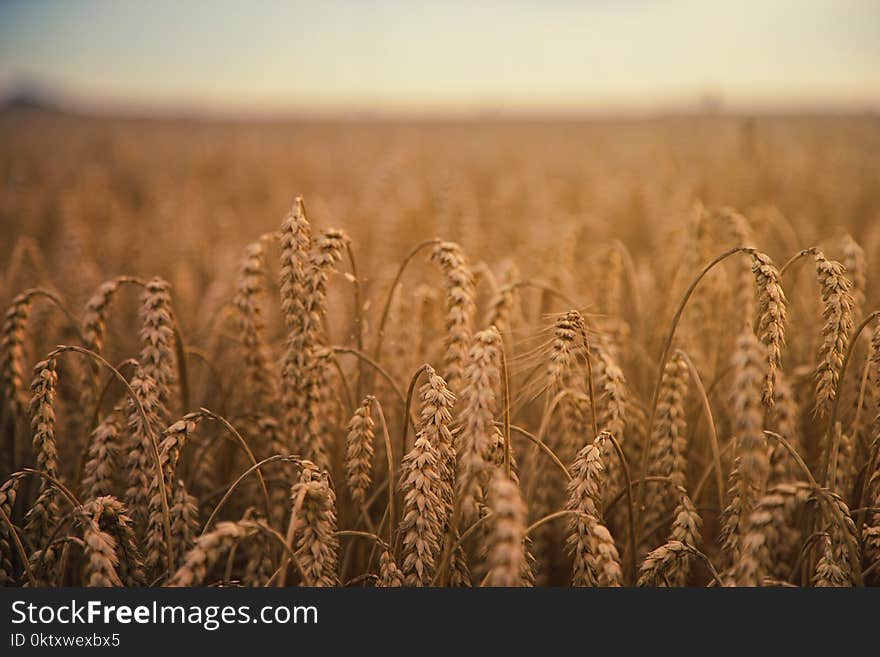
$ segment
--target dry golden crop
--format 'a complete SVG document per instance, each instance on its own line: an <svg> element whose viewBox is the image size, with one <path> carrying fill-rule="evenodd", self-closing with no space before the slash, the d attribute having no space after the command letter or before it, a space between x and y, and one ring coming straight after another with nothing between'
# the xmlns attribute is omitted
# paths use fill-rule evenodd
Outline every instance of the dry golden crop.
<svg viewBox="0 0 880 657"><path fill-rule="evenodd" d="M223 123L82 118L43 111L0 114L0 297L6 309L0 347L0 580L4 585L173 586L857 586L880 584L880 124L873 118L684 118L648 121L540 122L535 121Z"/></svg>

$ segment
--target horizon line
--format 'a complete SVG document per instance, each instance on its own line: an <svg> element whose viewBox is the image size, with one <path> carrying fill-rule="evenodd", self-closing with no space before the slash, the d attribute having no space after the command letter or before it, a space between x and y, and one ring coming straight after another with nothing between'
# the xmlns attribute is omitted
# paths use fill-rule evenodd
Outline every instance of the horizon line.
<svg viewBox="0 0 880 657"><path fill-rule="evenodd" d="M468 120L601 120L709 116L726 117L759 116L869 116L880 114L880 99L871 98L782 100L740 101L712 89L651 101L583 102L532 104L478 101L467 103L375 104L352 101L309 106L302 103L228 102L202 99L145 101L129 97L71 91L60 85L32 79L0 79L0 109L29 106L82 117L105 118L182 119L241 122L277 122L311 120L375 120L379 121Z"/></svg>

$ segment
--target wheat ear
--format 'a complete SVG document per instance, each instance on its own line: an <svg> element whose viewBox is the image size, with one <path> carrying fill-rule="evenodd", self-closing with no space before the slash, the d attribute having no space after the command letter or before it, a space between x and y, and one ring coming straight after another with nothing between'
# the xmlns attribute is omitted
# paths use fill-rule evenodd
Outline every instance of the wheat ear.
<svg viewBox="0 0 880 657"><path fill-rule="evenodd" d="M458 462L457 496L463 522L468 523L478 517L478 504L482 498L482 492L488 483L489 466L488 458L495 429L494 424L496 412L496 392L500 384L500 362L502 345L500 335L495 328L491 328L475 334L472 343L464 373L462 424Z"/></svg>
<svg viewBox="0 0 880 657"><path fill-rule="evenodd" d="M54 406L58 379L55 359L51 358L37 364L34 369L34 378L31 386L32 396L30 404L31 422L36 469L55 479L59 477L58 454L56 440L56 419ZM36 544L41 544L48 536L52 527L59 518L59 511L57 503L57 489L44 478L41 478L38 498L26 516L25 534Z"/></svg>
<svg viewBox="0 0 880 657"><path fill-rule="evenodd" d="M182 564L168 582L169 587L181 587L198 586L203 584L210 568L218 560L222 553L232 547L235 543L253 535L259 530L259 526L256 522L246 521L233 522L226 521L218 523L212 531L202 535L197 540L193 548L184 556Z"/></svg>
<svg viewBox="0 0 880 657"><path fill-rule="evenodd" d="M809 498L811 491L807 485L799 483L791 484L786 483L775 486L759 500L749 517L748 530L739 540L740 551L737 555L732 576L737 586L759 586L770 573L782 538L781 530L787 525L794 512L798 508Z"/></svg>
<svg viewBox="0 0 880 657"><path fill-rule="evenodd" d="M848 233L844 233L842 237L843 264L851 282L851 293L853 304L854 322L860 321L863 315L866 299L867 277L868 265L864 249Z"/></svg>
<svg viewBox="0 0 880 657"><path fill-rule="evenodd" d="M14 571L12 559L13 552L12 545L15 539L7 522L3 521L0 525L0 585L7 586L14 583ZM17 496L17 484L20 479L15 476L6 480L0 487L0 507L6 520L11 520L12 512Z"/></svg>
<svg viewBox="0 0 880 657"><path fill-rule="evenodd" d="M525 547L526 529L526 509L520 494L519 486L500 469L495 469L489 487L489 504L492 514L487 540L488 555L487 559L488 575L486 585L497 587L512 587L524 585L523 572L527 564Z"/></svg>
<svg viewBox="0 0 880 657"><path fill-rule="evenodd" d="M239 327L244 354L245 381L244 390L248 407L259 411L271 408L277 396L277 386L271 365L271 357L265 336L265 328L261 304L265 295L265 283L266 277L263 241L257 241L247 246L240 270L236 294L233 302L239 312Z"/></svg>
<svg viewBox="0 0 880 657"><path fill-rule="evenodd" d="M463 251L459 245L451 242L443 242L436 245L431 255L431 259L438 264L443 274L446 288L446 333L443 377L452 391L457 391L460 383L471 341L475 311L475 286L474 277Z"/></svg>
<svg viewBox="0 0 880 657"><path fill-rule="evenodd" d="M373 445L375 434L375 423L372 418L370 410L374 400L373 396L367 396L362 402L349 422L346 443L346 453L345 462L346 480L350 495L357 508L362 508L371 485L371 472L374 449Z"/></svg>
<svg viewBox="0 0 880 657"><path fill-rule="evenodd" d="M444 528L443 519L445 508L443 500L444 491L441 471L442 463L440 453L429 437L428 432L419 432L412 449L403 458L400 487L403 497L403 513L399 530L402 537L402 560L401 569L407 586L428 586L433 581Z"/></svg>
<svg viewBox="0 0 880 657"><path fill-rule="evenodd" d="M147 517L150 498L150 488L154 470L151 463L151 452L150 431L157 431L161 423L159 418L160 406L156 382L140 368L132 379L130 385L144 412L144 417L132 400L129 404L128 428L128 452L126 457L128 485L126 491L125 500L137 527L142 526Z"/></svg>
<svg viewBox="0 0 880 657"><path fill-rule="evenodd" d="M2 328L2 342L0 350L0 374L7 400L16 416L23 416L28 406L28 396L26 387L25 342L27 335L27 323L32 309L34 290L27 290L14 298L4 317Z"/></svg>
<svg viewBox="0 0 880 657"><path fill-rule="evenodd" d="M125 405L120 403L91 433L88 444L87 459L83 467L82 488L85 498L89 499L110 494L113 489L117 457L121 447L121 438Z"/></svg>
<svg viewBox="0 0 880 657"><path fill-rule="evenodd" d="M681 355L676 355L667 362L661 384L654 427L652 429L651 449L649 455L648 476L666 477L674 487L686 487L687 451L686 421L684 404L688 390L688 367ZM644 552L650 548L651 536L645 533L665 517L672 505L673 496L665 494L666 487L661 483L648 483L646 507L642 515L642 530L643 544L640 551Z"/></svg>
<svg viewBox="0 0 880 657"><path fill-rule="evenodd" d="M330 485L329 475L321 470L313 463L304 460L299 482L291 488L291 499L295 500L302 494L303 498L300 520L302 525L297 537L296 551L301 554L300 561L303 569L311 582L317 587L332 587L338 584L337 566L339 545L335 533L337 528L336 523L335 495Z"/></svg>
<svg viewBox="0 0 880 657"><path fill-rule="evenodd" d="M405 585L405 580L403 574L396 564L392 555L388 550L384 550L380 556L379 575L376 586L381 588L390 587L401 587Z"/></svg>
<svg viewBox="0 0 880 657"><path fill-rule="evenodd" d="M170 285L160 278L154 278L146 284L142 297L141 316L142 327L140 333L142 344L139 361L144 373L154 381L159 405L157 411L160 420L164 423L170 418L176 386L174 320L171 306Z"/></svg>
<svg viewBox="0 0 880 657"><path fill-rule="evenodd" d="M835 397L840 371L854 325L854 303L851 294L851 283L845 275L845 268L839 262L827 260L821 251L816 250L814 256L817 276L822 297L824 323L822 331L822 341L819 354L819 362L816 373L816 397L815 412L823 415L828 413Z"/></svg>
<svg viewBox="0 0 880 657"><path fill-rule="evenodd" d="M764 409L762 405L762 383L764 376L765 349L750 330L744 330L737 340L731 364L734 371L733 394L731 402L732 431L736 441L735 447L739 474L740 521L739 532L745 531L744 523L757 501L762 497L768 481L770 467L768 446L764 432Z"/></svg>
<svg viewBox="0 0 880 657"><path fill-rule="evenodd" d="M767 255L754 251L752 255L752 269L757 290L758 304L758 315L755 330L757 336L766 348L766 371L764 377L762 392L762 402L769 407L773 407L774 391L777 373L781 368L781 353L785 343L785 325L787 316L786 299L781 285L779 272Z"/></svg>
<svg viewBox="0 0 880 657"><path fill-rule="evenodd" d="M572 479L568 483L566 509L572 513L569 523L569 535L566 546L573 558L574 565L572 586L621 586L622 578L618 552L610 533L601 521L601 496L605 481L605 466L603 462L604 443L611 435L603 432L581 450L571 468Z"/></svg>

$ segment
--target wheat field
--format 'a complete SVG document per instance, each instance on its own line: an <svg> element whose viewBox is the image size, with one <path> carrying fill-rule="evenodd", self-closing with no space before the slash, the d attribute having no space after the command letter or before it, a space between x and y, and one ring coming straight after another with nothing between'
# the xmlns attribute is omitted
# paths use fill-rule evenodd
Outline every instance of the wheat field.
<svg viewBox="0 0 880 657"><path fill-rule="evenodd" d="M876 117L692 117L623 121L313 121L266 123L89 118L33 110L0 113L0 298L5 309L0 348L0 582L8 586L871 586L880 583L880 126Z"/></svg>

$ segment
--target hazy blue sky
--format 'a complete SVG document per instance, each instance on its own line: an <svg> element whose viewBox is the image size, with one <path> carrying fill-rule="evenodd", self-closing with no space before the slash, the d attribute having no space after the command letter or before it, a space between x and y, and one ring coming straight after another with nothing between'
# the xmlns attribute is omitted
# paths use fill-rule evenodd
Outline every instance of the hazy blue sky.
<svg viewBox="0 0 880 657"><path fill-rule="evenodd" d="M778 109L802 106L833 108L880 108L880 0L588 0L428 1L416 0L327 0L311 2L104 1L84 2L0 0L0 84L30 79L84 98L154 107L200 107L224 111L333 110L497 110L508 111L645 109L693 104L704 92L719 93L729 107Z"/></svg>

